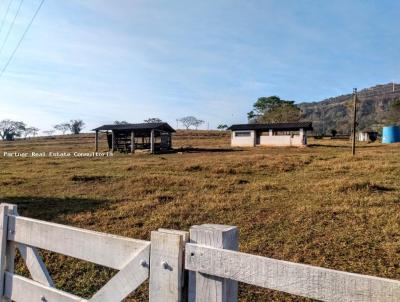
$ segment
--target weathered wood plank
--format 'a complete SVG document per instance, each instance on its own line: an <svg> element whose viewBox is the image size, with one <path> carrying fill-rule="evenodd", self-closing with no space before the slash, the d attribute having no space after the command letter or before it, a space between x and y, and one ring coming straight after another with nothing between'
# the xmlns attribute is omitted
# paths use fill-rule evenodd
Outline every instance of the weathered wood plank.
<svg viewBox="0 0 400 302"><path fill-rule="evenodd" d="M184 246L189 236L188 232L160 229L158 231L153 231L151 234L151 256L150 260L151 264L150 273L149 298L149 302L183 302L186 296L184 292Z"/></svg>
<svg viewBox="0 0 400 302"><path fill-rule="evenodd" d="M375 301L386 302L400 301L400 281L339 271L279 260L226 250L188 243L186 247L186 269L197 272L209 274L288 293L323 301L358 302L371 302Z"/></svg>
<svg viewBox="0 0 400 302"><path fill-rule="evenodd" d="M21 244L17 244L20 253L28 269L33 280L50 287L54 287L54 283L37 249ZM11 273L13 271L7 270ZM8 243L12 243L11 241Z"/></svg>
<svg viewBox="0 0 400 302"><path fill-rule="evenodd" d="M61 302L86 302L86 300L74 295L66 293L61 291L41 284L32 280L13 274L6 272L5 275L5 287L4 296L9 299L13 301L21 302L44 301L50 302L54 301Z"/></svg>
<svg viewBox="0 0 400 302"><path fill-rule="evenodd" d="M149 242L81 229L19 216L9 216L9 227L8 240L48 250L94 263L119 270L123 268L131 257L140 250L147 246Z"/></svg>
<svg viewBox="0 0 400 302"><path fill-rule="evenodd" d="M148 278L149 274L150 243L148 245L131 258L127 265L121 270L102 288L88 301L92 302L117 302L121 301L125 298L139 286Z"/></svg>
<svg viewBox="0 0 400 302"><path fill-rule="evenodd" d="M14 273L15 252L17 248L23 258L33 280L48 286L54 287L54 284L50 275L37 249L33 247L28 246L11 241L7 242L7 265L6 270L11 273ZM8 215L13 215L18 216L17 205L5 203L8 207Z"/></svg>
<svg viewBox="0 0 400 302"><path fill-rule="evenodd" d="M8 206L4 204L1 204L0 207L0 296L4 291L4 281L5 273L7 266L7 258L6 254L7 248L7 244L8 222ZM3 297L0 297L1 301L4 301Z"/></svg>
<svg viewBox="0 0 400 302"><path fill-rule="evenodd" d="M200 272L191 271L189 274L189 302L233 302L237 301L238 291L238 286L237 281L222 278L219 276L213 276L204 274ZM238 250L238 231L236 227L223 225L209 224L205 224L203 225L190 227L190 242L213 247L234 250Z"/></svg>

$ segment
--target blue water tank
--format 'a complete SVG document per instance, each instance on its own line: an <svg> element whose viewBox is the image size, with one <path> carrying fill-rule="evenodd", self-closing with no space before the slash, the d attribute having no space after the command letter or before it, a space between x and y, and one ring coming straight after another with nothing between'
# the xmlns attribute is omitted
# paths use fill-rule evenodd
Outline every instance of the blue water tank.
<svg viewBox="0 0 400 302"><path fill-rule="evenodd" d="M400 127L398 126L385 126L387 127L383 127L382 138L382 143L387 143L385 144L400 142Z"/></svg>

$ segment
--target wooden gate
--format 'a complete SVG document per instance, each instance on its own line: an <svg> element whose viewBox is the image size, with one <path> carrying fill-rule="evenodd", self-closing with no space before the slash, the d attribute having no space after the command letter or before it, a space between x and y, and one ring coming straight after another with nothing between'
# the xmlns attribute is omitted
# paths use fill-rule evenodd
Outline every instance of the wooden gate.
<svg viewBox="0 0 400 302"><path fill-rule="evenodd" d="M149 300L153 302L236 302L238 295L238 281L262 287L323 301L400 301L400 281L345 272L237 252L238 246L238 229L232 226L208 224L191 227L190 232L161 229L151 232L151 241L138 240L76 228L19 216L15 205L0 204L0 230L1 242L0 255L0 290L2 301L30 302L34 301L49 302L63 302L92 301L113 302L122 301L149 277ZM100 290L87 300L55 288L52 280L36 248L51 251L119 270ZM27 278L17 275L14 270L15 254L17 248L24 260L32 278Z"/></svg>

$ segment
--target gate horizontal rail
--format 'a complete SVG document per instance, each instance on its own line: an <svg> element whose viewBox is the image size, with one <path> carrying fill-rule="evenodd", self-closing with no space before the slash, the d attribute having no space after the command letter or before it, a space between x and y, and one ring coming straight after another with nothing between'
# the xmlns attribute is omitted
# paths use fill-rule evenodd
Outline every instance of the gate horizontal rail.
<svg viewBox="0 0 400 302"><path fill-rule="evenodd" d="M274 290L323 301L348 301L365 302L380 301L387 302L400 301L400 281L340 271L280 260L238 252L238 231L236 227L223 225L207 224L191 227L190 232L161 229L151 232L151 241L139 240L72 227L19 216L15 205L2 203L0 207L0 290L2 301L28 302L33 301L52 302L115 302L123 300L149 278L149 301L156 302L204 302L236 302L238 295L238 281ZM37 248L51 251L119 270L104 286L88 300L54 288L54 284ZM14 271L15 254L18 248L33 279L18 276Z"/></svg>

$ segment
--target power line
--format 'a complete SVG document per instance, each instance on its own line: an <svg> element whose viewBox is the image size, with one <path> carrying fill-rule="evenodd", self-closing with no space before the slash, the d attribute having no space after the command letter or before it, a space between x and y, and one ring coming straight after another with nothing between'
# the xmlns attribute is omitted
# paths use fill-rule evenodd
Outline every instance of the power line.
<svg viewBox="0 0 400 302"><path fill-rule="evenodd" d="M0 27L0 34L2 30L5 22L6 17L8 14L10 8L13 1L14 0L10 0L8 6L2 19L2 21Z"/></svg>
<svg viewBox="0 0 400 302"><path fill-rule="evenodd" d="M8 40L10 34L13 28L17 17L20 11L22 4L24 0L20 0L20 2L14 17L7 33L3 42L2 46L0 48L0 54L1 54L4 48L4 47Z"/></svg>
<svg viewBox="0 0 400 302"><path fill-rule="evenodd" d="M11 55L6 63L3 67L0 72L0 78L1 78L8 66L12 60L15 54L19 48L22 42L33 23L43 4L45 0L41 0L40 4L39 5L31 19L27 27L23 33L15 48L11 54Z"/></svg>

